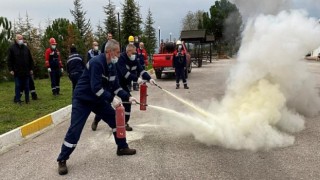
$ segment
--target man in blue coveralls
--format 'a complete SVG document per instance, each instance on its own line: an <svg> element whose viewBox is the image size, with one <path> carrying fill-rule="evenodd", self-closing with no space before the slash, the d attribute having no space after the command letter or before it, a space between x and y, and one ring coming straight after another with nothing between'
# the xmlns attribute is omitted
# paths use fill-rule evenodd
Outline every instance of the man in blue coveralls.
<svg viewBox="0 0 320 180"><path fill-rule="evenodd" d="M79 80L74 92L72 103L71 123L62 145L61 152L58 157L58 171L61 176L68 173L66 162L71 154L74 150L80 137L82 130L90 113L93 112L98 115L113 129L113 133L117 147L117 155L135 155L137 150L129 148L125 138L117 138L116 135L115 110L111 105L111 101L115 107L119 106L120 102L115 102L114 97L116 95L122 99L122 101L133 103L138 101L120 87L115 65L118 59L120 52L119 42L110 39L105 46L105 52L91 59L87 64L83 74Z"/></svg>
<svg viewBox="0 0 320 180"><path fill-rule="evenodd" d="M121 53L118 63L116 64L119 80L120 85L126 92L130 94L130 89L129 91L128 85L133 81L138 82L136 83L141 84L147 81L149 81L151 85L156 85L156 80L152 79L148 72L143 69L141 65L138 61L136 57L136 49L135 45L131 44L128 44L126 48L126 52ZM131 110L131 104L124 104L125 110L126 131L133 131L132 127L128 124L130 118Z"/></svg>
<svg viewBox="0 0 320 180"><path fill-rule="evenodd" d="M130 95L130 91L128 87L132 82L132 81L136 81L139 85L148 81L153 85L156 85L156 80L152 79L148 72L144 70L136 58L136 49L135 45L129 43L126 47L126 52L121 53L119 60L116 64L119 81L121 87L124 90ZM132 131L133 129L128 123L130 118L131 112L131 104L125 104L123 105L125 109L125 111L126 131ZM95 118L94 123L96 128L97 127L99 120Z"/></svg>

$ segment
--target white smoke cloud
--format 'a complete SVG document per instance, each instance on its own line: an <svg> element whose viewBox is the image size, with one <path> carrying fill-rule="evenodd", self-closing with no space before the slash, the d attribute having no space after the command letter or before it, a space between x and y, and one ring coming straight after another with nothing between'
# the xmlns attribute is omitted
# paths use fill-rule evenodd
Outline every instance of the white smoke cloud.
<svg viewBox="0 0 320 180"><path fill-rule="evenodd" d="M311 16L319 18L320 4L318 0L265 0L230 0L230 2L234 3L239 9L239 10L245 21L249 18L256 17L261 14L270 15L275 15L284 10L297 9L301 9L308 10L310 15Z"/></svg>
<svg viewBox="0 0 320 180"><path fill-rule="evenodd" d="M240 12L245 19L249 18L250 17L256 17L257 15L264 14L269 14L274 15L280 12L280 11L287 10L291 9L293 5L293 0L231 0L230 2L234 3L239 8Z"/></svg>
<svg viewBox="0 0 320 180"><path fill-rule="evenodd" d="M320 40L318 37L320 33L320 26L317 20L312 18L308 18L307 13L300 11L284 11L276 15L260 15L256 18L249 20L243 32L243 38L236 64L230 75L225 96L220 102L215 101L206 109L207 113L197 113L190 115L167 110L162 108L155 108L166 112L163 118L175 131L186 133L190 133L199 141L208 145L217 145L234 149L246 149L255 151L257 150L288 146L294 144L294 137L291 133L301 131L304 127L304 117L318 115L320 107L320 98L317 91L315 82L308 71L306 63L301 58L310 50L314 49L320 45Z"/></svg>

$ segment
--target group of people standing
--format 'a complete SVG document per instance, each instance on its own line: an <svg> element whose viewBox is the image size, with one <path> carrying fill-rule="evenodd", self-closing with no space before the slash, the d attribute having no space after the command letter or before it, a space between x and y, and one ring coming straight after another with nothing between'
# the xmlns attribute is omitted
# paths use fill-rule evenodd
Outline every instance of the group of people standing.
<svg viewBox="0 0 320 180"><path fill-rule="evenodd" d="M152 85L157 85L145 69L148 64L147 53L142 42L135 44L136 40L132 35L128 39L129 43L121 54L119 44L116 40L112 39L112 34L108 33L107 40L102 46L100 51L98 42L93 42L92 47L88 52L88 62L85 64L82 56L78 53L75 44L71 45L70 52L66 65L66 69L69 77L72 83L73 95L72 100L71 123L65 136L58 159L58 174L63 175L68 173L66 162L78 143L83 128L90 113L94 112L96 115L92 124L92 130L95 131L100 120L104 121L112 128L115 141L118 147L117 148L116 154L120 156L125 155L132 155L136 154L136 150L129 147L125 138L118 138L116 135L115 108L120 106L124 101L126 130L131 132L133 129L128 123L130 118L131 110L131 105L138 102L131 94L130 86L133 81L135 86L148 82ZM14 101L19 103L22 89L25 91L26 104L29 102L29 88L30 78L33 73L33 60L29 49L23 43L23 36L17 35L15 42L9 50L8 65L10 73L15 77L16 88ZM52 92L54 96L60 95L60 77L63 72L63 66L61 61L60 54L56 47L57 43L53 37L49 39L50 46L45 53L45 65L50 75ZM178 52L175 56L180 57L182 53ZM179 65L175 65L177 69Z"/></svg>

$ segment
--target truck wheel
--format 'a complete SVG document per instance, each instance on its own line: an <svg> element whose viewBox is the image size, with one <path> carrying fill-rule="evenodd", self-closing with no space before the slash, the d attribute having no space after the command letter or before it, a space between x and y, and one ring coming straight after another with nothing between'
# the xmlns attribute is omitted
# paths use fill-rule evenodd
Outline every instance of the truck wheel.
<svg viewBox="0 0 320 180"><path fill-rule="evenodd" d="M155 71L156 77L157 79L161 79L162 71L161 70L159 71Z"/></svg>
<svg viewBox="0 0 320 180"><path fill-rule="evenodd" d="M202 59L198 59L198 67L200 68L202 65Z"/></svg>
<svg viewBox="0 0 320 180"><path fill-rule="evenodd" d="M184 72L185 74L185 78L188 79L188 72L187 68Z"/></svg>
<svg viewBox="0 0 320 180"><path fill-rule="evenodd" d="M192 64L191 62L188 68L188 73L191 73L192 69Z"/></svg>

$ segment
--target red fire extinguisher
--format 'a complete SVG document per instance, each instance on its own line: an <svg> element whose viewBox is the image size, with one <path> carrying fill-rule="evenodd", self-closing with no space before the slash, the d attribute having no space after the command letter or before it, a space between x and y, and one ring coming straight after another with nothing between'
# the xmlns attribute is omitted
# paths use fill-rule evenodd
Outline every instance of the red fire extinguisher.
<svg viewBox="0 0 320 180"><path fill-rule="evenodd" d="M147 100L147 87L146 83L144 83L140 85L140 110L146 111L144 110L146 110Z"/></svg>
<svg viewBox="0 0 320 180"><path fill-rule="evenodd" d="M117 138L126 138L125 120L125 110L123 106L121 105L117 107L116 108L116 134Z"/></svg>

